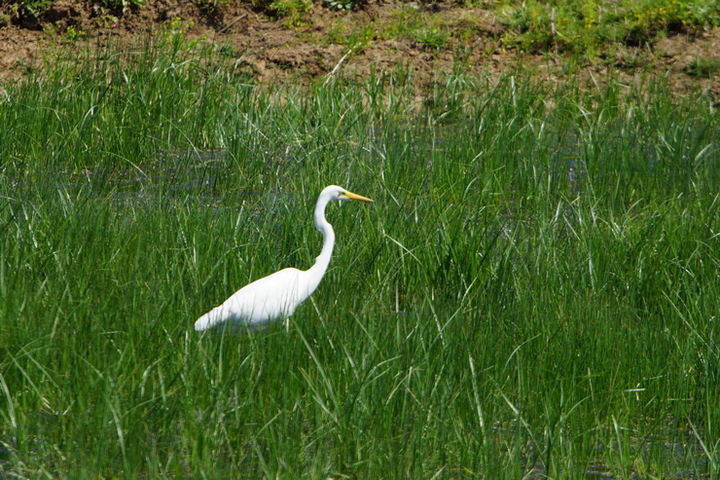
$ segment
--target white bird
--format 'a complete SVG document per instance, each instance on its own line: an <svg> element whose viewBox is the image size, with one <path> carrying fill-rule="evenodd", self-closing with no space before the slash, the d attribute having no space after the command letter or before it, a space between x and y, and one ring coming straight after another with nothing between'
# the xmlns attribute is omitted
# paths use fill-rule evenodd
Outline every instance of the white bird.
<svg viewBox="0 0 720 480"><path fill-rule="evenodd" d="M236 325L243 325L252 330L261 328L271 321L289 317L301 303L315 291L327 269L331 258L335 240L334 230L325 217L325 209L328 203L334 200L356 200L373 203L371 199L355 194L335 185L327 186L320 194L314 212L315 227L323 234L323 247L313 266L305 272L295 268L286 268L251 283L236 292L222 304L199 318L195 323L195 330L203 331L226 322L231 322Z"/></svg>

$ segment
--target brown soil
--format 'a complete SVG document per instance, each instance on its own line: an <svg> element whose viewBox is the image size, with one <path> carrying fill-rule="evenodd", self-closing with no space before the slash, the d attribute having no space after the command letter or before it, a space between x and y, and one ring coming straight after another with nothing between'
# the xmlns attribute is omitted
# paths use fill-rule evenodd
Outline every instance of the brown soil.
<svg viewBox="0 0 720 480"><path fill-rule="evenodd" d="M0 82L19 80L27 70L42 68L52 48L67 42L71 32L82 32L91 38L112 39L115 43L129 45L149 31L156 31L173 18L190 26L188 36L228 49L237 57L236 68L252 75L260 82L314 80L330 74L365 77L373 71L387 71L399 66L405 68L419 87L430 85L435 79L459 66L466 72L495 76L522 70L549 82L562 82L575 78L588 87L601 86L610 79L629 84L654 76L664 76L678 93L704 91L712 102L720 100L720 86L716 74L691 75L687 66L698 59L720 62L720 28L687 35L669 35L643 47L616 47L607 56L578 65L577 61L557 54L528 54L502 48L500 40L504 28L488 10L463 8L450 3L418 4L390 0L383 2L371 0L354 12L333 12L317 1L298 26L288 26L288 19L272 20L250 5L236 2L218 8L201 8L194 1L150 0L142 7L132 6L125 11L109 11L84 0L57 0L38 17L23 15L0 5L4 26L0 27ZM371 24L377 32L399 20L398 14L412 10L427 12L435 21L466 32L461 41L453 36L439 48L432 48L400 35L375 35L358 51L350 51L347 38Z"/></svg>

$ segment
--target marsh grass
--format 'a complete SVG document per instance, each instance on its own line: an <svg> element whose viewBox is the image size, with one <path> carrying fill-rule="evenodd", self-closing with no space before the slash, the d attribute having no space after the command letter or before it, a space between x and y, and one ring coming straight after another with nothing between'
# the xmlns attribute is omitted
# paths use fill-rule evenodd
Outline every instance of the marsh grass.
<svg viewBox="0 0 720 480"><path fill-rule="evenodd" d="M27 477L358 478L586 478L586 473L613 478L718 476L718 206L718 118L698 101L674 98L659 85L635 92L618 85L599 92L555 91L510 77L496 84L460 75L446 77L421 105L416 103L408 74L378 75L361 84L337 80L308 89L258 89L228 73L212 55L205 64L163 54L150 43L130 56L112 52L79 70L65 69L8 90L0 109L4 131L0 139L0 427L2 473ZM333 263L318 291L291 318L289 330L278 324L261 333L197 334L193 320L246 283L285 266L310 267L321 243L310 218L319 189L333 182L375 199L374 205L332 205L327 211L338 237Z"/></svg>

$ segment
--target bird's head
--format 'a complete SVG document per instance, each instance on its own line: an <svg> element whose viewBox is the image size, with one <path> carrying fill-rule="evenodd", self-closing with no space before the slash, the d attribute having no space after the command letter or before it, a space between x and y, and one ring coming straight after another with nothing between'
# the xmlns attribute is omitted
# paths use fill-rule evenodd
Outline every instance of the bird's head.
<svg viewBox="0 0 720 480"><path fill-rule="evenodd" d="M373 203L373 200L369 198L350 192L343 188L335 185L332 185L325 188L321 193L321 197L326 196L330 200L354 200L368 202Z"/></svg>
<svg viewBox="0 0 720 480"><path fill-rule="evenodd" d="M334 185L332 185L325 188L320 194L315 207L314 216L316 228L325 235L325 233L330 225L325 218L325 209L328 203L334 200L357 200L367 202L374 202L371 199L352 193L341 187ZM332 234L332 228L328 229Z"/></svg>

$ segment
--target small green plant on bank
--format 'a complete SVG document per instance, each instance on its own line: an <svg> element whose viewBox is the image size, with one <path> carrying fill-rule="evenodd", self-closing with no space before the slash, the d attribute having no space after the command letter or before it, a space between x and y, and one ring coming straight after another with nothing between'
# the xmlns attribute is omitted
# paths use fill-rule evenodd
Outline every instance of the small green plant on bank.
<svg viewBox="0 0 720 480"><path fill-rule="evenodd" d="M14 4L5 6L4 4L0 9L0 27L10 25L14 19L18 18L19 6L20 5Z"/></svg>
<svg viewBox="0 0 720 480"><path fill-rule="evenodd" d="M163 25L163 32L167 39L173 39L173 40L177 38L182 40L185 38L188 31L191 28L195 25L194 21L190 20L188 21L184 20L179 17L173 17L165 22Z"/></svg>
<svg viewBox="0 0 720 480"><path fill-rule="evenodd" d="M289 28L301 26L307 24L306 15L312 10L313 6L312 0L274 0L266 7L272 12L273 16L285 19L284 24Z"/></svg>
<svg viewBox="0 0 720 480"><path fill-rule="evenodd" d="M205 39L204 37L196 38L188 38L188 31L195 26L195 22L191 20L184 20L178 17L174 17L163 24L162 37L167 44L173 46L171 51L174 55L182 51L187 51L195 49Z"/></svg>
<svg viewBox="0 0 720 480"><path fill-rule="evenodd" d="M370 42L376 37L375 23L368 23L364 25L354 27L338 23L330 24L328 31L327 42L337 44L344 45L350 48L354 54L360 53L369 46Z"/></svg>
<svg viewBox="0 0 720 480"><path fill-rule="evenodd" d="M79 29L72 25L71 25L66 28L65 34L68 39L72 41L74 41L82 38L86 36L86 32L83 32L85 31Z"/></svg>
<svg viewBox="0 0 720 480"><path fill-rule="evenodd" d="M198 5L206 9L211 10L215 9L219 7L224 7L230 5L234 0L192 0Z"/></svg>
<svg viewBox="0 0 720 480"><path fill-rule="evenodd" d="M395 12L391 21L383 30L383 35L387 37L393 37L408 38L429 49L442 49L447 47L451 39L461 39L468 36L469 28L466 23L455 24L450 20L443 19L421 9L410 7L406 7Z"/></svg>
<svg viewBox="0 0 720 480"><path fill-rule="evenodd" d="M24 14L28 14L32 16L37 16L43 11L52 3L52 0L22 0L17 3L17 9L18 13Z"/></svg>
<svg viewBox="0 0 720 480"><path fill-rule="evenodd" d="M110 10L106 7L99 7L97 11L97 16L93 18L93 24L100 28L106 28L118 26L117 25L119 21L118 17L112 14Z"/></svg>
<svg viewBox="0 0 720 480"><path fill-rule="evenodd" d="M441 49L445 47L449 38L449 34L445 28L441 25L434 23L427 26L420 27L411 33L411 37L420 44L425 47L432 49Z"/></svg>
<svg viewBox="0 0 720 480"><path fill-rule="evenodd" d="M353 9L359 4L359 0L324 0L329 9L333 10L344 11L342 10L348 11Z"/></svg>
<svg viewBox="0 0 720 480"><path fill-rule="evenodd" d="M101 5L114 9L119 9L124 12L128 10L132 6L143 7L147 4L142 0L102 0Z"/></svg>
<svg viewBox="0 0 720 480"><path fill-rule="evenodd" d="M709 58L701 57L692 59L688 64L686 70L688 74L697 77L702 77L709 78L720 73L720 62L714 58Z"/></svg>

